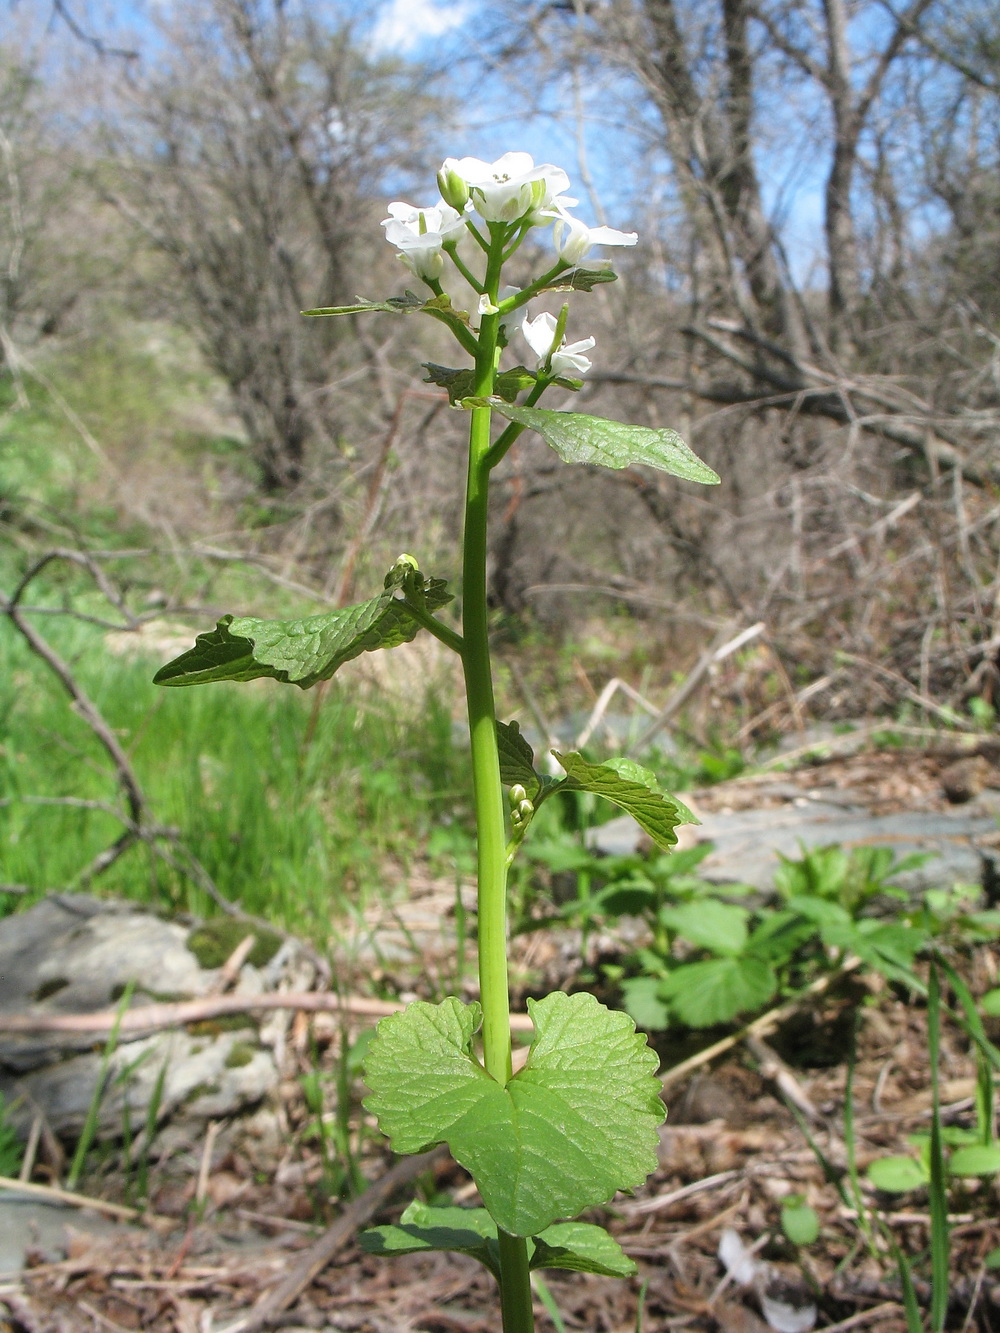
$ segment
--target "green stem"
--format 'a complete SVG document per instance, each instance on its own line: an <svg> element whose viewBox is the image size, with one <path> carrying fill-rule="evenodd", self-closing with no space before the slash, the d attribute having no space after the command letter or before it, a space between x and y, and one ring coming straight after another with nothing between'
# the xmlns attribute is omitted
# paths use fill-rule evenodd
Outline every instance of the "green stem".
<svg viewBox="0 0 1000 1333"><path fill-rule="evenodd" d="M491 470L499 463L519 436L527 428L515 422L510 422L490 448L485 459L487 467ZM532 407L540 398L551 382L551 378L544 377L537 381L534 387L529 393L522 406Z"/></svg>
<svg viewBox="0 0 1000 1333"><path fill-rule="evenodd" d="M557 280L560 275L574 266L560 259L550 270L513 296L500 303L501 314L506 315L528 303L533 297L541 292Z"/></svg>
<svg viewBox="0 0 1000 1333"><path fill-rule="evenodd" d="M457 242L446 242L442 247L451 259L454 265L477 294L482 294L484 287L464 263L457 252Z"/></svg>
<svg viewBox="0 0 1000 1333"><path fill-rule="evenodd" d="M424 306L423 312L447 326L465 350L471 355L476 356L478 344L474 335L457 315ZM424 279L425 283L437 297L448 295L443 290L440 283L437 279Z"/></svg>
<svg viewBox="0 0 1000 1333"><path fill-rule="evenodd" d="M501 1286L501 1305L503 1333L531 1333L534 1327L531 1286L526 1243L524 1239L499 1230L498 1235L500 1264L502 1277Z"/></svg>
<svg viewBox="0 0 1000 1333"><path fill-rule="evenodd" d="M407 599L404 604L416 620L436 638L462 657L464 650L464 642L462 636L436 619L431 613Z"/></svg>
<svg viewBox="0 0 1000 1333"><path fill-rule="evenodd" d="M479 974L483 1022L484 1064L487 1072L503 1087L512 1076L506 929L506 837L489 645L486 585L491 411L486 405L472 410L465 518L463 577L463 659L469 718L477 831ZM533 1323L526 1241L500 1232L500 1285L504 1333L532 1333ZM483 315L476 352L474 396L488 399L493 392L498 356L499 315ZM492 225L484 290L495 306L502 264L504 227Z"/></svg>

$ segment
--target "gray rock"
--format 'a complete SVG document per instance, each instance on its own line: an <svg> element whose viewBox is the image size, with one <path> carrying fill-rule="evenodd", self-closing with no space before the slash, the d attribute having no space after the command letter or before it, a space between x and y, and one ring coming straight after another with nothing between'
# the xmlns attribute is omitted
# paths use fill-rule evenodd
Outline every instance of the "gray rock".
<svg viewBox="0 0 1000 1333"><path fill-rule="evenodd" d="M5 1191L0 1197L0 1281L16 1277L23 1267L28 1249L41 1254L47 1262L65 1258L71 1233L82 1233L102 1238L114 1236L134 1229L121 1227L92 1211L66 1207L37 1200L24 1195Z"/></svg>
<svg viewBox="0 0 1000 1333"><path fill-rule="evenodd" d="M874 814L861 806L807 798L799 791L783 805L766 808L702 813L697 839L713 843L713 850L698 868L699 875L712 882L749 884L763 893L771 890L780 855L798 859L805 849L836 843L849 850L865 846L889 846L900 858L914 852L931 853L930 861L898 878L899 885L914 893L955 882L982 883L991 871L995 849L985 844L997 834L995 815L972 805L944 812L922 811ZM590 831L587 842L606 855L624 855L637 851L644 835L627 814Z"/></svg>
<svg viewBox="0 0 1000 1333"><path fill-rule="evenodd" d="M218 969L202 967L187 945L193 926L163 919L135 905L66 894L52 896L23 913L0 920L0 1088L11 1123L24 1132L39 1112L56 1134L78 1137L101 1080L105 1035L46 1032L26 1034L4 1032L3 1014L75 1014L110 1010L130 982L137 984L131 1002L133 1009L159 1001L193 998L211 993L218 979ZM98 1137L120 1137L127 1115L134 1134L144 1126L150 1104L157 1099L159 1123L171 1117L200 1121L234 1115L263 1101L277 1086L289 1013L270 1014L265 1031L248 1018L200 1034L184 1028L147 1035L125 1033L108 1062L99 1104ZM290 985L305 990L315 979L311 965L294 943L286 943L261 967L245 962L234 989L245 994L258 994Z"/></svg>

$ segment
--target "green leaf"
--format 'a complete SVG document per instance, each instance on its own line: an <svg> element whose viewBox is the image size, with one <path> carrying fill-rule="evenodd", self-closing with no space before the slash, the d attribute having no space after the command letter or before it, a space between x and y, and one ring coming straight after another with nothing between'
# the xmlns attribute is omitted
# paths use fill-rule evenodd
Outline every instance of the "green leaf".
<svg viewBox="0 0 1000 1333"><path fill-rule="evenodd" d="M472 1038L482 1016L479 1004L465 1006L452 997L435 1006L421 1001L380 1022L366 1062L366 1078L372 1093L365 1103L397 1152L409 1153L443 1141L475 1180L484 1203L498 1225L512 1234L534 1236L558 1218L571 1217L641 1183L656 1165L657 1129L665 1114L654 1074L658 1061L627 1015L605 1009L591 994L555 994L527 1003L536 1031L526 1064L505 1087L492 1080L472 1053Z"/></svg>
<svg viewBox="0 0 1000 1333"><path fill-rule="evenodd" d="M744 908L709 898L692 900L678 905L664 908L659 915L662 923L693 945L720 955L736 955L742 953L747 943L748 936L747 923L749 912Z"/></svg>
<svg viewBox="0 0 1000 1333"><path fill-rule="evenodd" d="M790 1242L799 1246L813 1244L818 1237L820 1228L818 1216L812 1207L802 1202L785 1204L781 1210L781 1223L784 1233Z"/></svg>
<svg viewBox="0 0 1000 1333"><path fill-rule="evenodd" d="M472 368L454 369L433 363L423 363L428 373L423 382L436 384L447 389L450 403L454 405L474 393L475 373ZM520 392L532 388L536 382L536 375L523 365L500 373L495 379L495 393L507 402L514 402Z"/></svg>
<svg viewBox="0 0 1000 1333"><path fill-rule="evenodd" d="M501 782L507 786L520 785L524 787L530 800L534 801L545 781L534 769L534 752L521 733L519 723L513 721L509 723L497 722L496 726L499 756Z"/></svg>
<svg viewBox="0 0 1000 1333"><path fill-rule="evenodd" d="M926 1186L930 1178L930 1173L924 1164L910 1156L892 1156L874 1160L869 1166L867 1172L868 1177L876 1188L889 1193L902 1193Z"/></svg>
<svg viewBox="0 0 1000 1333"><path fill-rule="evenodd" d="M499 1279L499 1258L496 1225L485 1208L435 1207L414 1199L405 1210L398 1224L375 1227L361 1233L358 1238L360 1246L366 1253L381 1255L397 1255L431 1251L444 1251L466 1253L480 1261Z"/></svg>
<svg viewBox="0 0 1000 1333"><path fill-rule="evenodd" d="M983 1262L986 1269L990 1271L995 1271L1000 1269L1000 1246L989 1252L985 1257Z"/></svg>
<svg viewBox="0 0 1000 1333"><path fill-rule="evenodd" d="M651 771L627 759L612 759L593 765L576 752L561 753L553 750L555 757L568 774L569 781L564 784L569 789L589 791L601 796L628 812L661 850L667 851L677 843L675 828L683 824L695 824L699 822L683 803L663 790Z"/></svg>
<svg viewBox="0 0 1000 1333"><path fill-rule="evenodd" d="M772 999L777 990L777 977L769 965L761 959L750 957L725 957L677 966L659 985L658 994L680 1021L693 1028L701 1028L727 1022L741 1013L758 1009Z"/></svg>
<svg viewBox="0 0 1000 1333"><path fill-rule="evenodd" d="M413 564L400 560L386 577L384 591L368 601L297 621L274 621L224 616L214 630L198 636L194 647L160 669L153 678L156 685L185 686L220 681L244 681L266 677L307 688L320 680L329 679L341 665L367 651L394 647L414 639L421 623L402 599L404 595L430 613L453 600L443 580L425 580Z"/></svg>
<svg viewBox="0 0 1000 1333"><path fill-rule="evenodd" d="M1000 1171L1000 1144L980 1144L957 1148L950 1156L948 1164L951 1174L963 1176L979 1176L992 1175Z"/></svg>
<svg viewBox="0 0 1000 1333"><path fill-rule="evenodd" d="M617 469L639 464L650 466L686 480L707 484L718 484L720 477L696 456L675 431L626 424L587 415L511 405L498 398L484 400L466 399L464 405L475 406L487 403L502 416L540 434L565 462L597 465Z"/></svg>
<svg viewBox="0 0 1000 1333"><path fill-rule="evenodd" d="M314 308L303 311L302 315L315 317L345 315L374 312L384 312L398 314L414 313L423 310L428 303L410 290L406 290L404 297L395 297L379 302L373 302L357 296L355 304L337 307Z"/></svg>
<svg viewBox="0 0 1000 1333"><path fill-rule="evenodd" d="M986 992L982 997L981 1004L983 1014L990 1017L1000 1017L1000 987Z"/></svg>
<svg viewBox="0 0 1000 1333"><path fill-rule="evenodd" d="M612 282L617 280L618 275L609 269L605 268L594 270L576 268L567 271L559 276L548 286L544 287L539 291L567 291L578 290L588 292L592 290L594 286Z"/></svg>
<svg viewBox="0 0 1000 1333"><path fill-rule="evenodd" d="M625 1255L617 1241L602 1227L586 1223L571 1222L555 1224L547 1228L534 1238L534 1251L530 1259L531 1270L546 1268L583 1272L612 1277L631 1277L637 1272L637 1265Z"/></svg>
<svg viewBox="0 0 1000 1333"><path fill-rule="evenodd" d="M381 1255L402 1255L436 1250L465 1253L481 1262L499 1279L499 1257L496 1225L486 1208L437 1207L415 1200L405 1210L398 1224L372 1228L360 1234L358 1243L366 1253ZM601 1226L575 1222L556 1224L545 1229L529 1243L529 1265L531 1269L554 1268L614 1277L630 1277L637 1271L635 1263L624 1254L619 1244Z"/></svg>
<svg viewBox="0 0 1000 1333"><path fill-rule="evenodd" d="M640 976L624 979L621 984L623 1006L639 1027L650 1031L660 1031L668 1028L670 1021L670 1012L666 1004L658 996L660 980L657 976Z"/></svg>

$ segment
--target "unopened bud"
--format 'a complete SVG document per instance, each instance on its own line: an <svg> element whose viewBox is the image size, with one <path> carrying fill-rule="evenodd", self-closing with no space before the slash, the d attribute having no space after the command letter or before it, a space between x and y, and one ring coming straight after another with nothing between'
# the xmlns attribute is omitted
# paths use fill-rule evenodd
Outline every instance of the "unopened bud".
<svg viewBox="0 0 1000 1333"><path fill-rule="evenodd" d="M534 808L533 803L526 799L519 802L517 809L517 813L521 820L525 821L531 818L534 813Z"/></svg>
<svg viewBox="0 0 1000 1333"><path fill-rule="evenodd" d="M526 790L521 784L513 784L509 791L509 801L512 808L516 809L522 801L526 800L527 794Z"/></svg>
<svg viewBox="0 0 1000 1333"><path fill-rule="evenodd" d="M444 202L459 212L463 212L470 196L468 183L453 169L444 164L437 174L437 182L441 196Z"/></svg>

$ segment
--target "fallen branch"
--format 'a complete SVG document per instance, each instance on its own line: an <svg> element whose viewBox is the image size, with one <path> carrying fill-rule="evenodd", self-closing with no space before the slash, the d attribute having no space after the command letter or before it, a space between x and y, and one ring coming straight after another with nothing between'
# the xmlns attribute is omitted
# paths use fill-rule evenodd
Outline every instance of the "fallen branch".
<svg viewBox="0 0 1000 1333"><path fill-rule="evenodd" d="M84 1034L108 1032L119 1021L119 1035L135 1037L159 1030L255 1010L290 1009L309 1012L330 1012L377 1018L398 1012L405 1007L402 1002L382 1001L360 997L340 997L330 992L277 992L263 995L221 995L176 1002L158 1002L131 1008L119 1019L118 1010L112 1009L82 1014L0 1014L0 1034L53 1033ZM515 1031L530 1032L534 1028L528 1014L511 1013L511 1026Z"/></svg>

